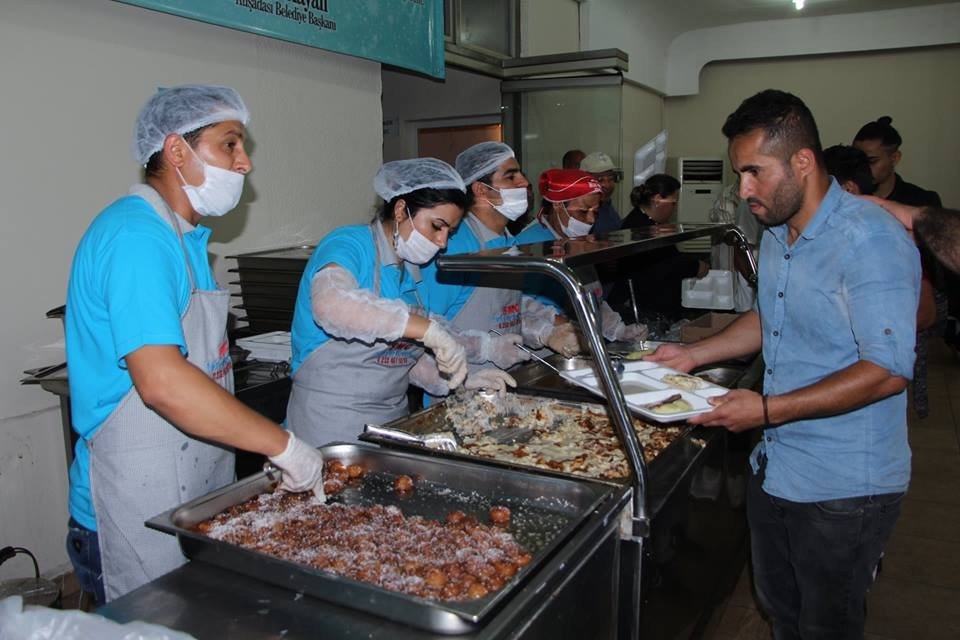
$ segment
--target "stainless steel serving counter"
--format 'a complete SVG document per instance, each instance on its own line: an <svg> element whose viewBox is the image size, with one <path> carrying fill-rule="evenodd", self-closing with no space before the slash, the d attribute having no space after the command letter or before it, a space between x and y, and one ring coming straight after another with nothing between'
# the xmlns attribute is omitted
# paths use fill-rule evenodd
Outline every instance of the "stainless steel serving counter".
<svg viewBox="0 0 960 640"><path fill-rule="evenodd" d="M452 636L418 629L353 608L347 608L305 595L300 591L274 586L262 580L195 560L99 609L98 613L120 622L139 620L156 623L191 634L200 640L211 638L385 638L401 640L451 637L492 639L511 638L615 638L617 633L617 567L619 560L618 515L629 502L630 489L593 485L598 494L606 496L580 523L567 539L532 569L479 625ZM473 474L518 476L513 472L498 472L460 463L443 462L437 464ZM356 594L367 610L387 612L377 606L378 597L374 590L357 589ZM410 459L404 454L383 454L393 459Z"/></svg>

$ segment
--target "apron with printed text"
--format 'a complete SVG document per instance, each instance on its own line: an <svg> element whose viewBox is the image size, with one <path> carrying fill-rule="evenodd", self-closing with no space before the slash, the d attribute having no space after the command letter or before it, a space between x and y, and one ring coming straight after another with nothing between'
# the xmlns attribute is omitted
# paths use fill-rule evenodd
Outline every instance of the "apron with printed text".
<svg viewBox="0 0 960 640"><path fill-rule="evenodd" d="M234 455L232 450L189 437L144 404L133 386L87 444L90 454L90 481L99 539L106 599L110 601L178 567L186 561L175 537L145 528L144 521L160 513L228 484L234 480ZM165 212L179 239L184 254L191 290L188 306L180 320L188 352L187 359L229 392L233 393L233 375L226 332L229 297L227 290L199 291L175 214L158 198L147 198L156 210Z"/></svg>
<svg viewBox="0 0 960 640"><path fill-rule="evenodd" d="M377 341L371 344L331 337L311 353L294 374L292 389L287 411L287 426L300 438L314 447L333 441L354 441L363 430L364 423L383 424L408 415L407 393L410 371L425 351L418 343L403 338L391 342ZM371 224L376 257L373 290L374 295L380 296L380 267L384 257L394 255L379 223ZM421 308L410 310L415 313L423 313Z"/></svg>

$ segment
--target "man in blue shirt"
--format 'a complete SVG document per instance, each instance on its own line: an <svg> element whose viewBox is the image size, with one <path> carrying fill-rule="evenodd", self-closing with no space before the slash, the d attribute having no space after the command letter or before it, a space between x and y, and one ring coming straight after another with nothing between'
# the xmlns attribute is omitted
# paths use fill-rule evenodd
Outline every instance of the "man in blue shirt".
<svg viewBox="0 0 960 640"><path fill-rule="evenodd" d="M249 111L232 88L206 85L188 85L162 90L149 99L137 118L134 139L134 157L144 168L144 182L107 207L91 222L74 255L68 286L65 327L73 426L79 436L70 475L68 551L82 589L94 596L96 605L113 599L185 563L175 538L144 528L146 519L233 481L233 446L264 454L283 470L282 487L295 491L313 490L322 500L322 455L234 398L232 367L226 333L229 292L217 286L206 255L210 230L198 224L204 217L224 215L236 206L251 163L244 147Z"/></svg>
<svg viewBox="0 0 960 640"><path fill-rule="evenodd" d="M732 167L740 176L740 194L765 230L760 250L757 304L720 334L689 346L662 346L650 359L684 371L709 362L762 351L765 364L764 394L738 389L711 401L715 408L690 420L736 432L763 427L762 437L753 454L748 506L755 583L761 604L772 620L775 638L863 638L865 599L874 571L897 518L910 475L910 453L907 440L905 388L913 366L916 305L919 293L920 269L918 251L902 228L875 205L846 193L825 171L817 127L809 110L797 96L769 89L745 100L724 124Z"/></svg>

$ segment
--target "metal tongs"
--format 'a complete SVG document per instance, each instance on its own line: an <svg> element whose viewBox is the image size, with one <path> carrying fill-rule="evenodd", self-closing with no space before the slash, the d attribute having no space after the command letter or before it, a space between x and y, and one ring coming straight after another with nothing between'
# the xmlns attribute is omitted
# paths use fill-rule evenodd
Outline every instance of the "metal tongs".
<svg viewBox="0 0 960 640"><path fill-rule="evenodd" d="M535 360L553 370L559 377L564 377L562 372L552 364L538 355L532 350L521 344L515 344L517 348L531 356ZM610 356L611 365L612 365L618 378L622 378L625 368L622 358L618 356ZM490 332L500 336L504 334L494 329L490 329Z"/></svg>
<svg viewBox="0 0 960 640"><path fill-rule="evenodd" d="M447 431L422 434L414 434L402 430L371 424L364 424L364 433L369 433L379 437L398 442L417 445L432 449L452 452L457 450L462 444L460 437L454 432Z"/></svg>

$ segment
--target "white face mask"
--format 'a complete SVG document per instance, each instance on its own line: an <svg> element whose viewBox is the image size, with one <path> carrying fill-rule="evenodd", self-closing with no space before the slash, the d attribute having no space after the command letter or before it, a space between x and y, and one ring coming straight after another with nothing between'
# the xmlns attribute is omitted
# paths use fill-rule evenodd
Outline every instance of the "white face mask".
<svg viewBox="0 0 960 640"><path fill-rule="evenodd" d="M412 229L409 237L405 240L399 233L399 222L395 226L394 235L395 249L399 258L416 265L422 265L427 263L436 255L440 248L417 230L413 223L413 219L408 210L408 216Z"/></svg>
<svg viewBox="0 0 960 640"><path fill-rule="evenodd" d="M568 213L564 204L562 204L563 210L568 217L568 221L565 225L561 223L561 231L569 238L578 237L588 235L592 227L593 226L579 220Z"/></svg>
<svg viewBox="0 0 960 640"><path fill-rule="evenodd" d="M510 188L498 189L489 185L483 184L501 195L502 201L501 205L490 203L492 207L511 221L515 221L526 213L528 207L527 192L527 188Z"/></svg>
<svg viewBox="0 0 960 640"><path fill-rule="evenodd" d="M194 210L199 214L205 216L222 216L236 207L240 199L244 183L244 174L224 169L210 165L200 158L192 148L187 144L194 156L202 165L205 180L198 186L189 185L177 168L178 173L182 182L182 188L186 194Z"/></svg>

